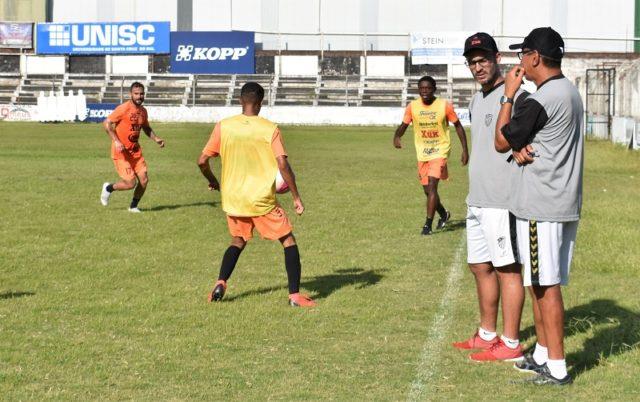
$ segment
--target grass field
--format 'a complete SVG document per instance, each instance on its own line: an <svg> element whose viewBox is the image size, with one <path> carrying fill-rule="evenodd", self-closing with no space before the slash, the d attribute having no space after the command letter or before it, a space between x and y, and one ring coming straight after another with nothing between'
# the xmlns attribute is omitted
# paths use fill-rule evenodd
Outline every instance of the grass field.
<svg viewBox="0 0 640 402"><path fill-rule="evenodd" d="M440 187L443 201L455 220L449 229L426 238L419 235L424 216L424 196L416 179L414 150L408 135L401 151L391 146L392 127L283 127L283 134L307 210L303 216L292 218L303 261L303 289L320 303L314 310L288 308L283 254L279 244L255 238L242 255L223 303L205 303L229 240L218 194L209 193L195 163L213 125L155 124L155 131L168 142L162 151L145 138L141 139L150 172L150 186L140 206L145 212L136 216L126 211L132 193L116 193L107 209L98 203L101 183L117 178L108 154L109 141L98 125L0 123L0 400L72 399L77 400L328 400L548 400L627 400L640 398L640 275L640 155L602 142L586 142L585 198L570 286L564 291L567 314L567 360L576 383L562 389L510 384L510 380L527 378L506 364L473 364L449 342L465 338L475 331L477 312L474 282L465 265L464 218L467 175L455 146L450 166L451 180ZM523 315L522 339L528 347L535 343L529 302ZM290 195L279 198L293 217Z"/></svg>

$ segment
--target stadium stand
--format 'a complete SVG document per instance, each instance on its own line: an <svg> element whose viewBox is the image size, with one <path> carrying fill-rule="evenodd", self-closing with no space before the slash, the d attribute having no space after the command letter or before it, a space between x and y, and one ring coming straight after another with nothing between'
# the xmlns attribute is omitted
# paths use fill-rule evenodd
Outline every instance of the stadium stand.
<svg viewBox="0 0 640 402"><path fill-rule="evenodd" d="M16 91L19 86L21 82L21 78L20 74L2 73L4 74L0 74L0 103L12 103L15 101Z"/></svg>
<svg viewBox="0 0 640 402"><path fill-rule="evenodd" d="M16 74L2 73L0 77L0 103L34 105L40 91L46 92L64 90L66 94L71 89L77 94L80 89L86 95L88 103L119 103L125 100L131 82L138 81L146 86L145 104L160 106L225 106L238 105L241 86L248 81L256 81L265 88L265 104L270 106L277 105L324 106L372 106L401 107L418 96L416 83L420 76L391 77L378 77L350 75L282 76L266 74L242 75L190 75L182 74L113 75L69 73L62 75L49 75L43 74L23 76ZM466 107L478 85L471 79L455 79L450 89L454 107ZM444 77L436 76L440 97L449 97L449 85Z"/></svg>
<svg viewBox="0 0 640 402"><path fill-rule="evenodd" d="M233 92L233 87L232 83L234 78L232 75L196 75L191 82L191 88L188 89L189 97L188 104L195 106L224 106L228 105Z"/></svg>

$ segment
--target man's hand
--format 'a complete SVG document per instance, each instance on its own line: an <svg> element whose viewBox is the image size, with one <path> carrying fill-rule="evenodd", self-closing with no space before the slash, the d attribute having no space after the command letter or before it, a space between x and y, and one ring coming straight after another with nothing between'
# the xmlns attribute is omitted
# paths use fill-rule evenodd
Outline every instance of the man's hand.
<svg viewBox="0 0 640 402"><path fill-rule="evenodd" d="M519 151L513 151L512 155L520 167L521 166L526 165L534 162L534 156L536 156L535 151L531 145L532 144L528 144L528 145L524 147Z"/></svg>
<svg viewBox="0 0 640 402"><path fill-rule="evenodd" d="M122 153L125 149L123 145L119 140L115 140L114 143L115 150L120 153Z"/></svg>
<svg viewBox="0 0 640 402"><path fill-rule="evenodd" d="M161 138L156 136L154 139L154 140L162 149L165 145L165 141Z"/></svg>
<svg viewBox="0 0 640 402"><path fill-rule="evenodd" d="M219 183L215 177L208 185L209 192L210 191L218 191L220 190L220 186Z"/></svg>
<svg viewBox="0 0 640 402"><path fill-rule="evenodd" d="M524 67L518 66L514 66L508 73L505 78L505 86L504 93L506 97L510 98L514 98L517 91L520 87L522 83L525 73Z"/></svg>
<svg viewBox="0 0 640 402"><path fill-rule="evenodd" d="M393 140L393 144L395 148L400 149L402 148L401 139L401 137L395 136L394 136Z"/></svg>
<svg viewBox="0 0 640 402"><path fill-rule="evenodd" d="M463 166L466 166L468 162L469 158L468 152L467 150L463 150L461 156L461 162Z"/></svg>
<svg viewBox="0 0 640 402"><path fill-rule="evenodd" d="M297 215L302 215L305 209L301 199L300 198L296 198L293 200L294 204L295 211Z"/></svg>

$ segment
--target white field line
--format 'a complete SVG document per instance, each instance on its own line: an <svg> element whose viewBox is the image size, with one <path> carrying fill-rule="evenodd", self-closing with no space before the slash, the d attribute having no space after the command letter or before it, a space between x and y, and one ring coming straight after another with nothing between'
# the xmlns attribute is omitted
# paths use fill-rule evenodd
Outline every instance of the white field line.
<svg viewBox="0 0 640 402"><path fill-rule="evenodd" d="M436 372L439 361L440 349L445 346L442 342L447 334L450 323L453 316L452 312L455 298L459 288L460 281L463 271L460 267L466 236L463 236L456 249L454 259L450 266L445 290L438 310L433 320L422 350L415 378L411 384L407 400L412 402L421 400L428 392L429 383Z"/></svg>

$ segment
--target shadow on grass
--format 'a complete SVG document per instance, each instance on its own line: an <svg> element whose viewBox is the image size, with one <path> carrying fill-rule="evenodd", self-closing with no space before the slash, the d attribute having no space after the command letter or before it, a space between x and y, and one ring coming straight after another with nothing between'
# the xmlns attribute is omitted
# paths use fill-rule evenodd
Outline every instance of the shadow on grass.
<svg viewBox="0 0 640 402"><path fill-rule="evenodd" d="M571 367L571 374L575 377L601 364L608 358L619 355L640 347L640 314L620 306L613 300L606 299L596 299L588 303L571 308L565 312L565 338L576 334L592 332L592 336L585 340L581 350L568 354L566 358ZM522 331L522 340L535 336L535 327L529 327Z"/></svg>
<svg viewBox="0 0 640 402"><path fill-rule="evenodd" d="M153 212L167 210L173 210L181 208L204 206L216 207L217 203L213 201L207 202L198 202L187 204L163 205L153 207L149 208L143 208L145 212Z"/></svg>
<svg viewBox="0 0 640 402"><path fill-rule="evenodd" d="M10 291L8 292L0 293L0 300L17 298L21 297L30 296L32 296L36 294L33 292L24 292L20 291L12 292L14 291Z"/></svg>
<svg viewBox="0 0 640 402"><path fill-rule="evenodd" d="M452 220L448 222L447 222L445 227L442 229L437 231L447 232L450 231L455 231L466 228L466 220Z"/></svg>
<svg viewBox="0 0 640 402"><path fill-rule="evenodd" d="M331 274L319 276L302 281L301 287L309 290L313 292L310 296L316 300L326 298L340 288L348 286L354 286L359 290L377 284L383 277L382 272L385 270L366 270L362 268L347 268L345 269L338 269ZM255 295L270 293L274 291L286 288L286 285L255 289L224 298L225 301L231 301Z"/></svg>

